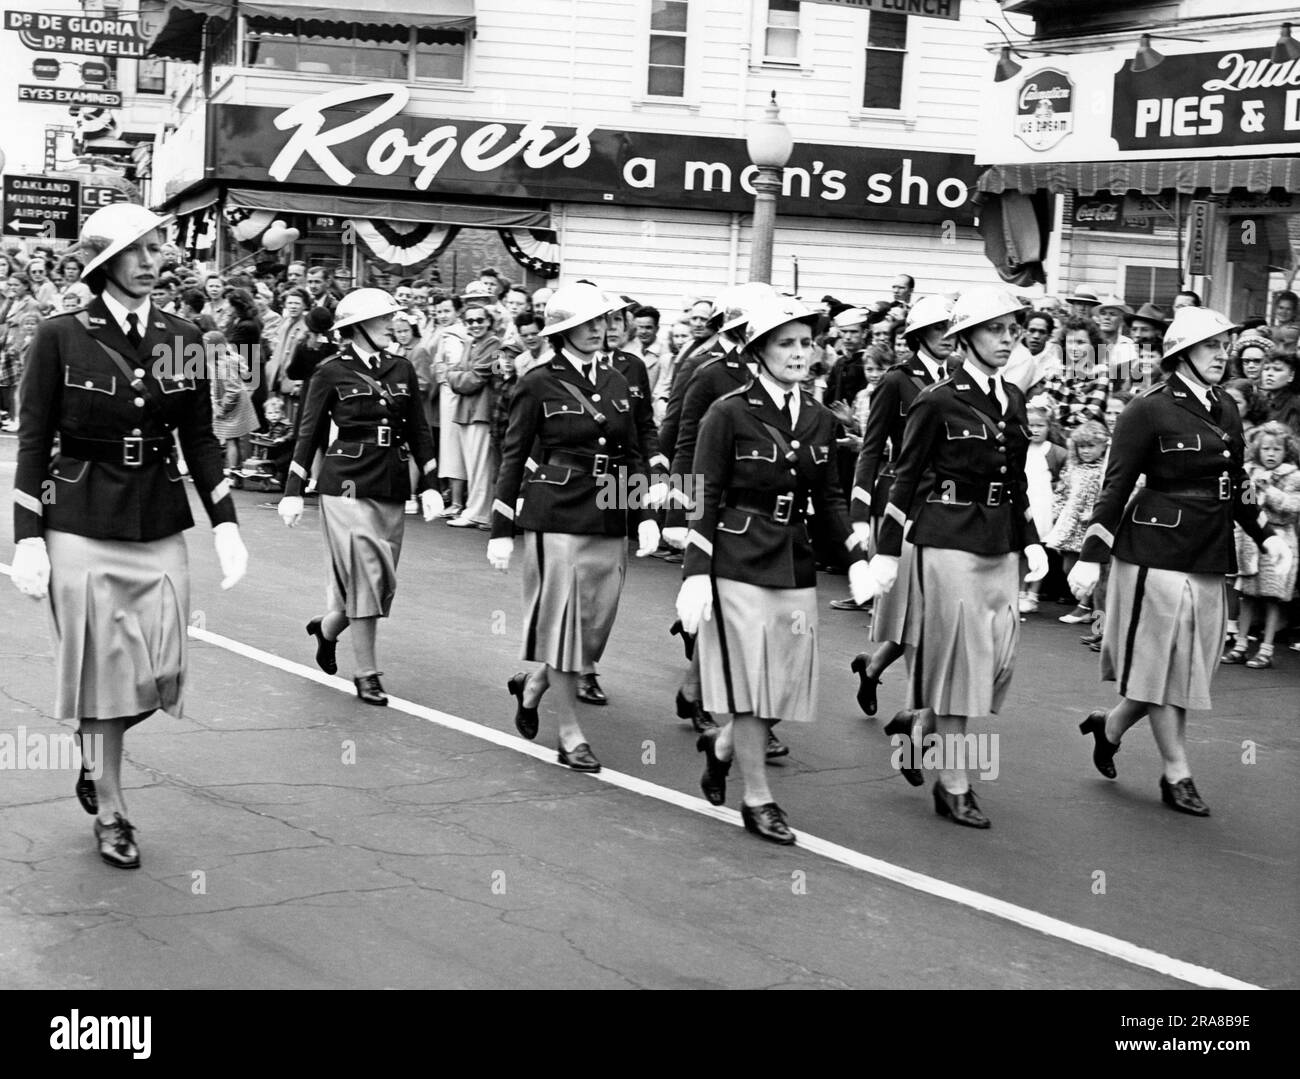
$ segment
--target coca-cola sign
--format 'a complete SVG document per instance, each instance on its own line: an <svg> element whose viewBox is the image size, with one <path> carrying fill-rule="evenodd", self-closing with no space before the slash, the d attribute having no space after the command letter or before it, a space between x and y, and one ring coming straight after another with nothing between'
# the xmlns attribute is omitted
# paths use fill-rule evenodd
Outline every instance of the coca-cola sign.
<svg viewBox="0 0 1300 1079"><path fill-rule="evenodd" d="M1154 225L1150 219L1129 220L1125 213L1125 202L1123 196L1108 196L1082 197L1075 194L1071 222L1075 228L1088 230L1133 233L1151 233Z"/></svg>
<svg viewBox="0 0 1300 1079"><path fill-rule="evenodd" d="M1054 68L1045 68L1025 77L1018 94L1015 127L1015 136L1036 151L1049 150L1073 131L1074 84L1064 72Z"/></svg>
<svg viewBox="0 0 1300 1079"><path fill-rule="evenodd" d="M429 118L409 115L410 91L404 86L387 83L345 87L305 98L287 109L223 104L212 106L209 161L218 180L303 185L361 191L420 193L452 197L572 201L747 213L753 210L755 172L742 139L562 126L524 113L519 122ZM978 178L972 156L895 148L856 147L799 143L783 175L783 214L970 225L975 220L968 200Z"/></svg>

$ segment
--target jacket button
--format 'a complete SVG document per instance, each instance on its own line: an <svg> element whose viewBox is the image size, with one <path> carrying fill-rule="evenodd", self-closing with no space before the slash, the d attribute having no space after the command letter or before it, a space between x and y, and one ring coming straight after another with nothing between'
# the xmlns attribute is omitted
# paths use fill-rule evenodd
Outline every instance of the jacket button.
<svg viewBox="0 0 1300 1079"><path fill-rule="evenodd" d="M378 422L382 425L387 425L391 421L386 417L382 417Z"/></svg>
<svg viewBox="0 0 1300 1079"><path fill-rule="evenodd" d="M142 430L137 428L131 430L131 437L138 437L142 435Z"/></svg>
<svg viewBox="0 0 1300 1079"><path fill-rule="evenodd" d="M386 408L387 406L387 402L381 398L379 402L380 406Z"/></svg>
<svg viewBox="0 0 1300 1079"><path fill-rule="evenodd" d="M964 429L963 432L963 436L968 436L971 434L970 433L969 429Z"/></svg>
<svg viewBox="0 0 1300 1079"><path fill-rule="evenodd" d="M607 444L607 439L603 437L599 437L597 440L598 444L603 446Z"/></svg>
<svg viewBox="0 0 1300 1079"><path fill-rule="evenodd" d="M140 397L136 397L133 401L133 404L137 407L143 407L145 403L144 398Z"/></svg>
<svg viewBox="0 0 1300 1079"><path fill-rule="evenodd" d="M601 395L597 393L592 395L591 399L596 402L599 402L601 399Z"/></svg>
<svg viewBox="0 0 1300 1079"><path fill-rule="evenodd" d="M1180 441L1176 444L1178 449L1183 449L1184 447L1184 443Z"/></svg>
<svg viewBox="0 0 1300 1079"><path fill-rule="evenodd" d="M84 384L85 388L89 389L93 388L94 384L92 380L86 380Z"/></svg>
<svg viewBox="0 0 1300 1079"><path fill-rule="evenodd" d="M1153 517L1151 518L1150 519L1150 523L1155 524L1158 522L1158 518L1154 517Z"/></svg>
<svg viewBox="0 0 1300 1079"><path fill-rule="evenodd" d="M798 471L794 469L790 469L788 473L792 476L796 476Z"/></svg>
<svg viewBox="0 0 1300 1079"><path fill-rule="evenodd" d="M998 451L1004 453L1007 451L1005 445L1000 445L996 447Z"/></svg>
<svg viewBox="0 0 1300 1079"><path fill-rule="evenodd" d="M1222 455L1226 458L1230 458L1231 454L1229 450L1224 450Z"/></svg>
<svg viewBox="0 0 1300 1079"><path fill-rule="evenodd" d="M793 449L796 449L800 448L800 442L797 440L793 440L790 444Z"/></svg>
<svg viewBox="0 0 1300 1079"><path fill-rule="evenodd" d="M144 369L140 368L136 368L133 372L135 378L139 379L144 377L146 373Z"/></svg>
<svg viewBox="0 0 1300 1079"><path fill-rule="evenodd" d="M1000 474L1005 474L1007 471L1007 467L1002 465L999 469Z"/></svg>
<svg viewBox="0 0 1300 1079"><path fill-rule="evenodd" d="M999 430L1004 430L1006 426L1005 421L999 421L997 425Z"/></svg>

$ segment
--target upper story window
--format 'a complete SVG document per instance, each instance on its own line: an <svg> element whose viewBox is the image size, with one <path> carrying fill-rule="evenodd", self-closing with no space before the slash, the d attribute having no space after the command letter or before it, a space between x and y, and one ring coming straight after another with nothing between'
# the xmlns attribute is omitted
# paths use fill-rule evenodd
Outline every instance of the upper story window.
<svg viewBox="0 0 1300 1079"><path fill-rule="evenodd" d="M799 23L800 19L800 0L767 0L766 26L764 31L763 56L766 61L797 63L800 57Z"/></svg>
<svg viewBox="0 0 1300 1079"><path fill-rule="evenodd" d="M872 11L869 17L862 105L864 109L899 110L902 106L907 38L908 17L904 15Z"/></svg>
<svg viewBox="0 0 1300 1079"><path fill-rule="evenodd" d="M166 89L166 62L159 58L150 57L137 59L136 78L136 92L143 94L164 94Z"/></svg>
<svg viewBox="0 0 1300 1079"><path fill-rule="evenodd" d="M680 98L685 97L688 0L651 0L651 12L648 73L646 91L648 95Z"/></svg>
<svg viewBox="0 0 1300 1079"><path fill-rule="evenodd" d="M463 81L467 41L465 31L422 28L383 27L270 18L248 17L245 39L244 66L252 69L377 79Z"/></svg>

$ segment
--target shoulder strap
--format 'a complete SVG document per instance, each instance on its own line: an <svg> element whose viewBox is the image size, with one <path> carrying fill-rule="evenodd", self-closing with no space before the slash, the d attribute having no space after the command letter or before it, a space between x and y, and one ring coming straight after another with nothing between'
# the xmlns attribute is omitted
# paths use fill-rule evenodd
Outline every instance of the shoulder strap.
<svg viewBox="0 0 1300 1079"><path fill-rule="evenodd" d="M112 361L126 380L130 387L143 395L155 409L162 411L162 402L159 396L159 391L135 375L136 368L129 364L123 355L89 333L89 316L84 308L75 314L74 318L79 322L90 338Z"/></svg>
<svg viewBox="0 0 1300 1079"><path fill-rule="evenodd" d="M794 460L795 456L794 450L781 432L771 424L760 420L762 424L776 443L780 452L788 460Z"/></svg>
<svg viewBox="0 0 1300 1079"><path fill-rule="evenodd" d="M594 404L574 385L564 380L558 380L563 387L581 406L596 423L602 427L606 426L607 422L606 416L595 408Z"/></svg>
<svg viewBox="0 0 1300 1079"><path fill-rule="evenodd" d="M358 370L354 372L384 399L388 403L390 407L396 407L396 403L388 388L365 371Z"/></svg>

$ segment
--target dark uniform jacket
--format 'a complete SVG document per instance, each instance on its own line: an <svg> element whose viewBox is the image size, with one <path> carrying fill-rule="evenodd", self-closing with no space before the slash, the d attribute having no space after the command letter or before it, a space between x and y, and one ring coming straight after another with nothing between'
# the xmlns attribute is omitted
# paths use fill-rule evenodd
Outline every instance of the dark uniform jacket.
<svg viewBox="0 0 1300 1079"><path fill-rule="evenodd" d="M378 364L372 371L348 343L343 344L335 356L324 361L314 371L304 406L285 490L286 496L300 496L316 451L325 451L316 484L319 494L403 502L411 497L408 461L413 457L420 470L419 491L435 485L436 462L432 436L425 416L414 368L408 359L381 351ZM329 443L330 420L339 426L338 439Z"/></svg>
<svg viewBox="0 0 1300 1079"><path fill-rule="evenodd" d="M1029 438L1024 394L1013 384L1002 382L1008 404L1002 419L995 404L964 369L922 391L911 405L878 543L880 554L899 555L907 518L914 522L909 538L915 545L960 550L982 555L1002 555L1040 542L1029 505L1025 467ZM923 498L917 496L926 472L933 471L932 486Z"/></svg>
<svg viewBox="0 0 1300 1079"><path fill-rule="evenodd" d="M510 538L516 530L584 535L627 536L641 521L653 519L653 514L630 495L645 493L646 473L627 380L608 363L597 363L595 385L583 377L565 357L556 353L551 360L532 369L517 382L503 446L492 519L491 538Z"/></svg>
<svg viewBox="0 0 1300 1079"><path fill-rule="evenodd" d="M892 367L882 378L873 393L857 461L850 504L851 519L855 522L867 522L882 515L888 502L894 474L893 462L901 449L908 412L918 393L935 381L922 361L914 357ZM923 499L928 493L928 485L922 485L916 493Z"/></svg>
<svg viewBox="0 0 1300 1079"><path fill-rule="evenodd" d="M213 433L210 391L200 331L193 323L152 306L140 346L134 349L98 296L83 311L57 315L40 324L30 349L22 385L14 518L15 540L39 536L49 528L99 539L151 541L178 533L194 524L177 459L173 432L178 434L188 468L212 525L235 521L236 513L224 475L222 450ZM118 351L132 372L128 378L102 346ZM60 439L59 453L51 460L51 447L57 435Z"/></svg>
<svg viewBox="0 0 1300 1079"><path fill-rule="evenodd" d="M663 420L660 425L659 438L661 450L670 461L675 459L680 420L685 394L696 371L712 358L725 354L727 347L715 335L686 346L690 351L679 360L673 374Z"/></svg>
<svg viewBox="0 0 1300 1079"><path fill-rule="evenodd" d="M723 396L748 386L754 378L749 365L736 351L712 356L695 370L683 397L675 449L670 472L679 481L692 472L700 424L712 404ZM690 501L695 489L681 482L667 512L666 527L686 527L689 513L696 508Z"/></svg>
<svg viewBox="0 0 1300 1079"><path fill-rule="evenodd" d="M831 370L827 378L827 384L822 403L829 405L841 401L852 406L858 392L866 387L867 382L862 360L864 350L859 349L841 357Z"/></svg>
<svg viewBox="0 0 1300 1079"><path fill-rule="evenodd" d="M652 390L646 365L640 357L620 349L614 349L608 358L614 370L621 374L628 383L633 415L643 458L651 471L665 472L669 470L669 461L660 449L658 432L653 413Z"/></svg>
<svg viewBox="0 0 1300 1079"><path fill-rule="evenodd" d="M692 469L703 477L698 517L688 534L683 567L685 576L705 574L768 588L808 588L816 584L816 559L804 515L810 499L826 533L848 549L852 535L834 466L834 449L838 423L833 414L807 393L801 392L797 427L792 432L787 419L757 379L748 388L736 390L714 403L703 418ZM864 558L863 551L853 550L852 560ZM782 436L776 439L766 424Z"/></svg>
<svg viewBox="0 0 1300 1079"><path fill-rule="evenodd" d="M1255 499L1243 468L1242 424L1233 399L1220 391L1221 422L1216 422L1177 374L1133 400L1117 418L1106 475L1080 555L1084 561L1104 562L1110 554L1134 565L1192 573L1231 574L1237 570L1233 526L1234 520L1259 545L1273 533ZM1133 493L1140 474L1146 474L1146 486Z"/></svg>

